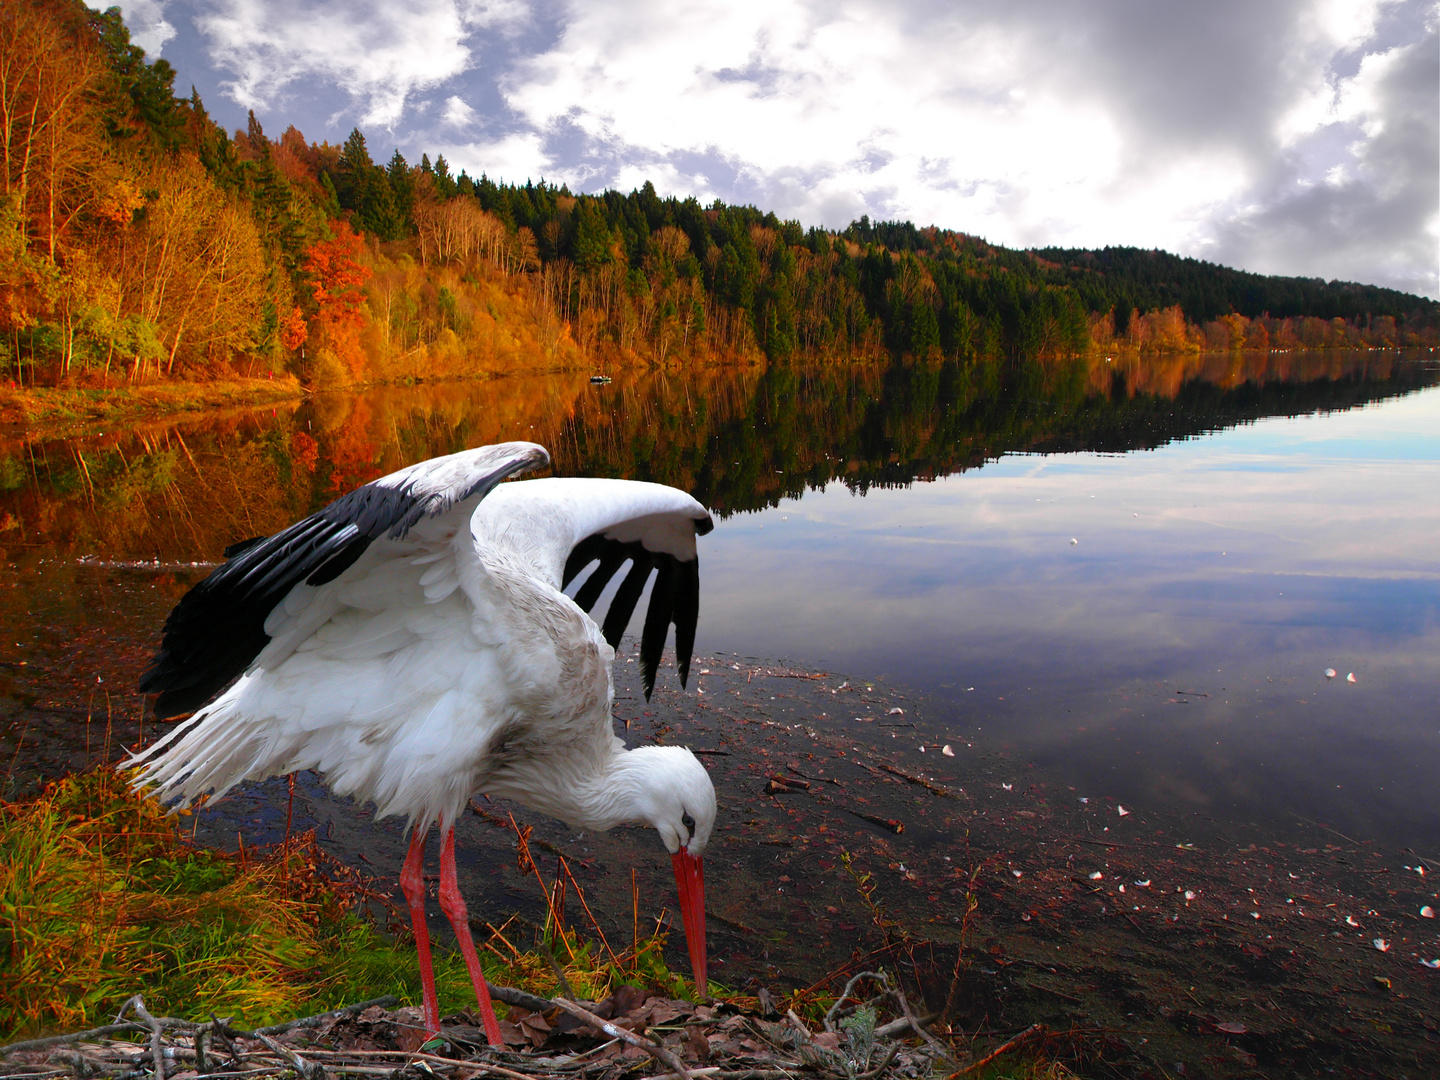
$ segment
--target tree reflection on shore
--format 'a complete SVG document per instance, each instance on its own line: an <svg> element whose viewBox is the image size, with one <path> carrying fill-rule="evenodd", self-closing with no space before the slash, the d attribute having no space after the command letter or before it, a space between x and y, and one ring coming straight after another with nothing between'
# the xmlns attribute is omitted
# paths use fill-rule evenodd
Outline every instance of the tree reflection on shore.
<svg viewBox="0 0 1440 1080"><path fill-rule="evenodd" d="M215 558L233 540L277 530L359 484L426 457L506 439L536 440L551 449L557 474L607 475L659 481L689 490L722 515L763 508L837 479L860 492L961 472L1012 452L1128 451L1271 416L1343 409L1440 383L1440 368L1391 352L1239 353L981 363L938 362L723 369L695 373L618 375L610 385L592 386L584 375L553 374L319 395L289 405L174 419L73 439L0 442L0 550L66 558L178 561Z"/></svg>

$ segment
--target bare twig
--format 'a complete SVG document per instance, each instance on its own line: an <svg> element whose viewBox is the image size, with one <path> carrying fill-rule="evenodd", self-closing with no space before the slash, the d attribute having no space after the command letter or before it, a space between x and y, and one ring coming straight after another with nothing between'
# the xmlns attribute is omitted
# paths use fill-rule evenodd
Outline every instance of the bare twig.
<svg viewBox="0 0 1440 1080"><path fill-rule="evenodd" d="M417 1052L376 1050L338 1051L311 1049L306 1052L312 1057L351 1059L369 1059L402 1058L409 1062L420 1062L469 1070L479 1069L501 1076L522 1080L533 1080L533 1076L479 1060L464 1060ZM353 1072L356 1066L337 1064L337 1072ZM394 1068L386 1066L386 1074L394 1072Z"/></svg>
<svg viewBox="0 0 1440 1080"><path fill-rule="evenodd" d="M57 1035L18 1042L0 1047L0 1058L17 1052L35 1050L131 1031L148 1030L145 1025L130 1021L105 1025L74 1033ZM162 1023L168 1020L177 1025L185 1022L163 1017Z"/></svg>
<svg viewBox="0 0 1440 1080"><path fill-rule="evenodd" d="M685 1080L690 1080L691 1075L679 1058L666 1048L652 1041L611 1023L586 1010L565 998L557 998L555 1004L577 1018L583 1020L610 1037L620 1039L628 1044L642 1049Z"/></svg>
<svg viewBox="0 0 1440 1080"><path fill-rule="evenodd" d="M954 1080L958 1077L975 1072L1010 1050L1031 1036L1045 1031L1045 1024L1035 1023L985 1056L952 1074L947 1080Z"/></svg>
<svg viewBox="0 0 1440 1080"><path fill-rule="evenodd" d="M910 1028L918 1035L943 1059L947 1059L954 1063L952 1052L925 1030L922 1024L918 1021L910 1007L902 986L897 986L893 992L893 996L898 1003Z"/></svg>
<svg viewBox="0 0 1440 1080"><path fill-rule="evenodd" d="M834 1024L835 1017L846 1000L850 999L855 986L863 979L869 978L879 983L887 992L890 988L887 975L883 972L864 971L857 974L848 981L842 993L826 1013L822 1021L826 1031L832 1032L836 1031Z"/></svg>
<svg viewBox="0 0 1440 1080"><path fill-rule="evenodd" d="M267 1035L257 1033L257 1037L274 1053L291 1063L302 1080L326 1080L326 1073L324 1067L317 1062L308 1062L292 1049L283 1045Z"/></svg>
<svg viewBox="0 0 1440 1080"><path fill-rule="evenodd" d="M127 1000L120 1008L117 1019L129 1008L149 1026L151 1032L150 1047L154 1063L156 1080L164 1080L165 1076L163 1048L162 1044L163 1028L161 1023L146 1009L142 995L136 994Z"/></svg>
<svg viewBox="0 0 1440 1080"><path fill-rule="evenodd" d="M911 1028L912 1021L909 1017L902 1017L879 1026L875 1030L875 1037L879 1039L892 1038ZM941 1014L932 1012L918 1018L918 1022L922 1027L926 1027L939 1019Z"/></svg>
<svg viewBox="0 0 1440 1080"><path fill-rule="evenodd" d="M534 1012L546 1012L555 1008L556 1004L553 1000L513 988L489 983L489 988L492 998L508 1004L522 1007Z"/></svg>
<svg viewBox="0 0 1440 1080"><path fill-rule="evenodd" d="M878 1066L857 1075L856 1080L872 1080L883 1075L898 1054L901 1044L896 1042L891 1044L887 1053Z"/></svg>
<svg viewBox="0 0 1440 1080"><path fill-rule="evenodd" d="M385 995L370 1000L317 1014L258 1029L254 1032L237 1032L241 1037L251 1037L282 1034L298 1028L314 1027L330 1019L357 1014L373 1006L389 1007L398 1004L399 1000L395 995ZM496 988L492 987L492 993Z"/></svg>

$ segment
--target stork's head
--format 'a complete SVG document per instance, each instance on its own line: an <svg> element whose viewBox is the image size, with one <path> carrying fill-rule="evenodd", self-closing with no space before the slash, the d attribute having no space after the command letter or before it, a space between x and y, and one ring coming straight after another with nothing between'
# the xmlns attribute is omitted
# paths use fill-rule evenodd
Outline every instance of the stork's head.
<svg viewBox="0 0 1440 1080"><path fill-rule="evenodd" d="M708 993L705 939L705 923L702 854L707 845L715 822L717 810L714 788L703 766L689 749L676 747L647 747L633 752L645 756L644 819L657 830L672 856L687 944L697 988L702 995Z"/></svg>

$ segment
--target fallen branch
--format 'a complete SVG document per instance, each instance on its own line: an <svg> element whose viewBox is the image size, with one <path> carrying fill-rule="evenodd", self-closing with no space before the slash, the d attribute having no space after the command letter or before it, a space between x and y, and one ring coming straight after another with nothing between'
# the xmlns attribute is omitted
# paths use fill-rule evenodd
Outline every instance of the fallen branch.
<svg viewBox="0 0 1440 1080"><path fill-rule="evenodd" d="M958 1077L975 1072L1010 1050L1031 1036L1045 1031L1045 1024L1035 1023L985 1056L952 1074L946 1080L954 1080Z"/></svg>
<svg viewBox="0 0 1440 1080"><path fill-rule="evenodd" d="M399 1000L395 995L385 995L366 1001L259 1029L253 1032L235 1032L231 1034L243 1037L256 1037L282 1034L295 1029L317 1026L330 1019L354 1015L374 1006L386 1007L398 1004ZM492 987L492 992L500 988Z"/></svg>
<svg viewBox="0 0 1440 1080"><path fill-rule="evenodd" d="M98 1038L118 1033L148 1030L147 1026L130 1020L67 1034L62 1034L12 1043L0 1048L0 1058L15 1053L43 1049L64 1044ZM167 1027L183 1025L189 1022L166 1017L159 1021Z"/></svg>
<svg viewBox="0 0 1440 1080"><path fill-rule="evenodd" d="M564 998L557 998L554 1003L565 1011L589 1024L605 1034L643 1050L685 1080L690 1080L691 1075L679 1058L663 1046L609 1022L589 1011Z"/></svg>
<svg viewBox="0 0 1440 1080"><path fill-rule="evenodd" d="M834 1020L845 1001L851 999L854 989L862 979L870 979L878 983L887 993L890 989L887 975L883 972L862 971L848 980L842 993L827 1011L822 1021L825 1030L829 1032L835 1032Z"/></svg>
<svg viewBox="0 0 1440 1080"><path fill-rule="evenodd" d="M136 994L123 1003L117 1015L117 1020L123 1015L127 1008L131 1009L149 1026L151 1033L149 1042L155 1068L155 1080L164 1080L165 1075L162 1039L164 1029L158 1020L146 1009L143 998L140 994ZM311 1080L307 1077L303 1080Z"/></svg>
<svg viewBox="0 0 1440 1080"><path fill-rule="evenodd" d="M283 1045L267 1035L259 1034L257 1036L271 1051L289 1062L295 1069L301 1080L326 1080L326 1073L324 1067L318 1063L308 1062L295 1051Z"/></svg>

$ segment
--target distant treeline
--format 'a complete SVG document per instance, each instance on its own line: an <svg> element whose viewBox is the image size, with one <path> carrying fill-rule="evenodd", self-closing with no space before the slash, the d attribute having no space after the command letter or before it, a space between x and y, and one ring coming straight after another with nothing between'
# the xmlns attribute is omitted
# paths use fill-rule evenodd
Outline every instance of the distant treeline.
<svg viewBox="0 0 1440 1080"><path fill-rule="evenodd" d="M1059 357L1099 350L1145 352L1435 344L1440 336L1440 306L1427 299L1369 286L1255 275L1154 251L1009 250L962 233L863 218L839 232L804 227L752 207L660 197L648 182L639 191L582 195L548 183L504 184L453 172L442 156L375 163L358 129L341 145L308 142L292 125L276 140L254 118L232 137L211 120L198 96L175 98L173 69L131 45L118 8L95 13L77 0L27 0L0 6L0 113L4 187L0 194L0 373L27 382L196 377L289 370L314 383L341 383L589 365L896 355L951 359Z"/></svg>

